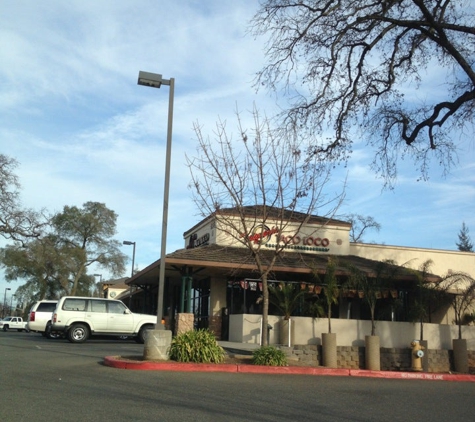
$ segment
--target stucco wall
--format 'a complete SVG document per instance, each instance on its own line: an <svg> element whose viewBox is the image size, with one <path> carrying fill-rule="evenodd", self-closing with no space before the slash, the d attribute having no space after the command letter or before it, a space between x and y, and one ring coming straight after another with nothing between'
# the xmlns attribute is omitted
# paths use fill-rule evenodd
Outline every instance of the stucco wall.
<svg viewBox="0 0 475 422"><path fill-rule="evenodd" d="M411 268L417 269L426 261L430 259L434 262L430 269L431 273L441 276L447 275L450 271L455 272L459 271L466 272L475 278L475 253L464 252L433 249L412 248L397 246L393 246L359 243L350 243L350 254L370 259L381 261L387 259L391 259L395 261L400 265L405 265Z"/></svg>
<svg viewBox="0 0 475 422"><path fill-rule="evenodd" d="M376 333L380 338L380 347L391 348L407 348L413 340L420 338L420 327L418 323L377 321ZM365 336L371 334L371 321L331 319L332 331L337 334L337 346L365 346ZM238 314L240 315L230 315L229 340L235 342L260 344L261 315ZM295 332L294 336L296 345L304 345L308 344L321 345L321 334L328 331L328 323L326 319L319 319L300 317L293 317L295 324ZM429 349L439 349L448 350L452 349L452 339L458 338L458 327L453 325L435 324L424 324L424 340L428 340ZM269 316L269 323L272 327L269 337L269 344L280 344L279 332L281 316ZM475 350L475 326L464 326L462 330L463 336L467 341L468 350Z"/></svg>
<svg viewBox="0 0 475 422"><path fill-rule="evenodd" d="M210 281L210 316L217 316L221 315L222 308L226 307L226 283L223 283L221 279L212 278Z"/></svg>

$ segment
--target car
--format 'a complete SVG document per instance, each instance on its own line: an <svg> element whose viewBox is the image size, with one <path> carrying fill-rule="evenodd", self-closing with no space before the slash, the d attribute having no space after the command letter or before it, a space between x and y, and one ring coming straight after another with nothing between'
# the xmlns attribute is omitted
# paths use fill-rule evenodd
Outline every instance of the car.
<svg viewBox="0 0 475 422"><path fill-rule="evenodd" d="M28 316L27 326L30 331L37 332L49 338L57 338L60 336L53 333L49 332L48 327L51 322L52 315L58 301L56 300L41 300L34 303L30 309Z"/></svg>
<svg viewBox="0 0 475 422"><path fill-rule="evenodd" d="M123 302L119 300L87 297L65 296L59 300L54 311L50 328L52 332L62 333L71 343L82 343L92 336L129 336L134 337L135 341L139 343L144 343L146 330L153 329L157 322L157 315L138 314L132 313Z"/></svg>

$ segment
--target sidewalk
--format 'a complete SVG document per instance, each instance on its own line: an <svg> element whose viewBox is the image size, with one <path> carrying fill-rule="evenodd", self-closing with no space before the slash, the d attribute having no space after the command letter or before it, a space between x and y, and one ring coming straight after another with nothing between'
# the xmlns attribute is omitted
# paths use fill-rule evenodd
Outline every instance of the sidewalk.
<svg viewBox="0 0 475 422"><path fill-rule="evenodd" d="M396 379L450 381L456 381L475 382L475 375L443 373L402 372L390 371L375 371L355 369L347 369L341 368L335 369L322 367L300 366L288 366L284 367L264 366L260 366L249 364L212 364L190 363L181 363L173 361L163 361L159 362L136 360L123 358L119 356L106 356L103 363L107 366L119 369L164 371L193 372L215 372L269 374L307 375L322 376L345 376ZM256 344L236 343L220 341L218 343L226 350L228 354L237 355L251 355L253 350L260 347Z"/></svg>

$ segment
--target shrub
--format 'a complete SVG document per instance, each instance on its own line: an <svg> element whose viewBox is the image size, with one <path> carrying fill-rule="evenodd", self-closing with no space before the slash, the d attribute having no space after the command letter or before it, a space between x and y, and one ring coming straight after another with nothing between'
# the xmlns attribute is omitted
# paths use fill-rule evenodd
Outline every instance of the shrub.
<svg viewBox="0 0 475 422"><path fill-rule="evenodd" d="M225 353L224 349L218 344L212 332L206 329L200 329L202 330L190 331L177 335L172 341L169 354L171 359L180 362L209 363L220 363L224 361Z"/></svg>
<svg viewBox="0 0 475 422"><path fill-rule="evenodd" d="M287 366L287 360L285 355L282 350L276 348L272 346L266 346L255 350L253 353L253 364L257 365L276 366Z"/></svg>

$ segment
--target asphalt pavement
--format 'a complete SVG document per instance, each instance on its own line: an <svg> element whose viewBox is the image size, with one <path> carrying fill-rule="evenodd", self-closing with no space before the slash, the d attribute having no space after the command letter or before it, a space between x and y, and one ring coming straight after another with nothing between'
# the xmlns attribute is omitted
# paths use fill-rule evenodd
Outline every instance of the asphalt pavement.
<svg viewBox="0 0 475 422"><path fill-rule="evenodd" d="M172 422L208 422L212 421L241 422L287 422L292 420L318 422L405 422L418 419L439 422L472 420L475 413L475 382L448 382L374 378L357 376L314 376L271 373L273 369L260 367L268 373L211 372L214 368L192 372L182 364L179 370L122 370L104 365L104 356L142 356L145 347L129 339L94 338L82 344L73 344L65 340L49 340L36 333L0 332L0 420L8 422L34 421L39 422L109 422L148 422L153 420ZM226 343L228 353L249 354L249 347Z"/></svg>

